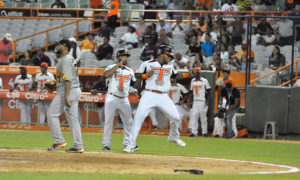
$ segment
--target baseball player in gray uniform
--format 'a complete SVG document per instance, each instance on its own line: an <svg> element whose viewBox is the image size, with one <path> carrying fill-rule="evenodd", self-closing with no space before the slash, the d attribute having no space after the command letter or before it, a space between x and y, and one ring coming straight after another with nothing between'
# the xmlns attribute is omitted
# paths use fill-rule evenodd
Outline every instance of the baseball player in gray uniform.
<svg viewBox="0 0 300 180"><path fill-rule="evenodd" d="M58 61L56 67L56 88L57 94L54 99L53 99L47 112L47 118L49 122L51 133L55 143L48 148L49 152L66 146L66 142L62 135L60 124L59 117L64 111L70 127L73 138L73 146L65 152L80 153L84 152L83 145L80 124L78 118L78 103L80 98L81 92L80 87L79 78L77 74L77 65L73 57L69 55L69 51L71 47L70 41L65 39L60 41L56 47L56 56L58 57Z"/></svg>
<svg viewBox="0 0 300 180"><path fill-rule="evenodd" d="M114 120L115 112L118 111L123 122L124 126L124 135L123 146L127 146L129 142L129 134L131 129L132 121L133 121L131 107L128 99L129 91L131 84L136 81L133 70L126 66L128 59L129 55L126 49L122 49L117 52L117 56L119 63L117 64L113 64L107 67L103 75L109 80L108 88L108 92L106 93L105 104L105 119L104 132L102 142L103 146L102 150L110 150L111 146L111 140L113 124Z"/></svg>

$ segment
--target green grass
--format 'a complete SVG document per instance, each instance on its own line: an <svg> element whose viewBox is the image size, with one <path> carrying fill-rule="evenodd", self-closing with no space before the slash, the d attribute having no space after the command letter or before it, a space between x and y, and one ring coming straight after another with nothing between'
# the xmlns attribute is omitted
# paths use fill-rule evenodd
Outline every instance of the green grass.
<svg viewBox="0 0 300 180"><path fill-rule="evenodd" d="M149 154L176 155L189 156L211 157L231 159L249 160L282 164L290 165L300 167L300 144L277 142L255 141L251 141L240 139L229 140L212 138L191 138L183 137L182 139L187 143L187 147L184 148L178 147L173 143L168 143L166 136L139 136L137 143L140 147L140 151L136 153ZM0 179L143 179L147 180L168 179L207 179L300 179L300 174L268 175L206 175L202 176L179 174L181 175L138 175L130 174L126 175L104 174L78 174L66 173L62 174L40 173L0 173ZM0 131L0 147L9 148L22 148L45 149L53 142L49 132L31 131ZM84 133L83 138L85 151L100 151L101 147L101 134L89 133ZM122 135L113 135L112 142L112 152L121 152L123 148L122 145ZM69 148L72 144L72 139L70 133L64 133Z"/></svg>

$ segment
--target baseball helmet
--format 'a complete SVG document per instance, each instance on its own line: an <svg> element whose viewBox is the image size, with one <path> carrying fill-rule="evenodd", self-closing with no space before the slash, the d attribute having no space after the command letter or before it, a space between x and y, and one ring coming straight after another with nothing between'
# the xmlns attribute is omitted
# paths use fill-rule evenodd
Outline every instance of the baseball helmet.
<svg viewBox="0 0 300 180"><path fill-rule="evenodd" d="M159 55L164 54L165 54L172 58L174 57L174 55L172 51L172 47L167 45L161 45L159 49L159 54L158 52Z"/></svg>
<svg viewBox="0 0 300 180"><path fill-rule="evenodd" d="M117 51L116 57L118 57L124 55L128 57L131 55L129 54L127 49L121 49Z"/></svg>
<svg viewBox="0 0 300 180"><path fill-rule="evenodd" d="M70 51L71 47L71 41L67 39L63 39L61 40L57 43L65 46L69 49L67 50Z"/></svg>

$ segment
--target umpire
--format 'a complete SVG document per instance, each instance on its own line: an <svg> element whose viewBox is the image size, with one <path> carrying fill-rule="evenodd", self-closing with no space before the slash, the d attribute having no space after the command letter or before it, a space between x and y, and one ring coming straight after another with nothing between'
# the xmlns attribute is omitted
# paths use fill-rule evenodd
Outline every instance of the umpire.
<svg viewBox="0 0 300 180"><path fill-rule="evenodd" d="M228 139L232 139L230 138L234 137L234 133L232 129L232 120L234 116L238 110L240 105L240 93L238 89L234 87L233 87L231 82L227 82L225 86L225 87L222 88L221 92L221 96L220 100L224 100L222 99L225 98L227 102L226 105L226 126L227 128L226 133L224 138Z"/></svg>
<svg viewBox="0 0 300 180"><path fill-rule="evenodd" d="M54 140L54 144L47 149L51 151L67 146L64 138L63 138L60 126L59 116L64 112L65 112L71 131L73 138L73 146L69 149L65 151L67 152L80 153L84 152L83 147L80 124L78 118L78 103L80 98L81 92L80 87L79 78L77 74L77 67L75 59L69 55L71 44L69 40L61 40L56 47L56 54L58 61L56 67L56 84L57 94L51 103L47 113L52 137Z"/></svg>

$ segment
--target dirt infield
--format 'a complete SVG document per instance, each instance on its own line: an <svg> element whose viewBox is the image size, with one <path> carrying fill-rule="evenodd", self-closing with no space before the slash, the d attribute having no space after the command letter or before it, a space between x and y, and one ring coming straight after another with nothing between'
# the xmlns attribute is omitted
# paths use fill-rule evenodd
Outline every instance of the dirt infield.
<svg viewBox="0 0 300 180"><path fill-rule="evenodd" d="M50 152L43 150L26 150L4 149L0 149L0 172L69 172L92 173L132 174L172 174L174 168L189 169L200 169L204 170L205 174L236 174L245 173L268 172L288 171L291 168L283 167L279 167L274 165L258 164L249 162L235 161L207 158L182 157L176 156L146 155L138 154L111 153L91 152L86 152L82 154L71 154L60 151L61 152Z"/></svg>

